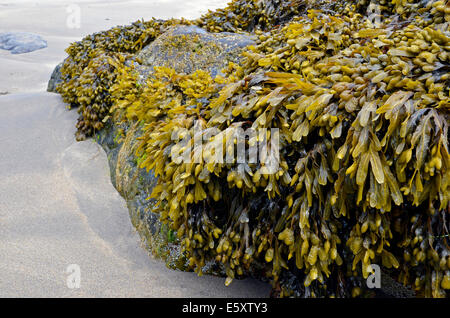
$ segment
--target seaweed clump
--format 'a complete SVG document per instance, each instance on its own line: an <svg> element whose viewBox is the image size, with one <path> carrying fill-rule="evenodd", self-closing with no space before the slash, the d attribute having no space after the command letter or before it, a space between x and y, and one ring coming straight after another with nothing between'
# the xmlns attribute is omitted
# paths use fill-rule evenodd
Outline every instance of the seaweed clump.
<svg viewBox="0 0 450 318"><path fill-rule="evenodd" d="M154 212L176 232L190 266L200 274L207 263L213 261L224 265L228 285L235 278L254 273L256 265L262 276L270 278L280 296L335 297L370 296L365 280L373 271L373 264L381 265L398 282L414 289L418 297L448 297L450 287L449 206L450 159L448 150L450 33L448 27L450 11L443 1L378 1L375 15L367 14L369 3L365 1L339 2L334 11L313 9L299 15L294 10L289 18L257 19L262 2L236 0L227 9L208 14L196 23L213 31L255 31L259 43L248 48L240 65L233 63L214 79L204 70L182 75L167 67L157 68L143 83L133 63L127 64L108 59L116 70L115 82L110 88L113 120L119 122L141 122L143 131L136 154L141 167L154 172L159 179L150 197L156 201ZM264 143L266 150L279 152L279 163L272 172L263 156L256 162L238 159L234 145L243 142L249 151L255 144ZM203 144L203 152L189 151L199 137ZM249 129L263 132L240 139L242 130ZM238 8L243 5L253 13L236 17ZM223 154L230 154L231 160L217 161L217 150ZM284 1L281 6L297 7L298 1Z"/></svg>
<svg viewBox="0 0 450 318"><path fill-rule="evenodd" d="M315 0L293 0L289 1L281 0L260 0L258 1L240 0L230 2L226 8L210 11L195 21L197 25L206 29L210 32L253 32L257 30L268 31L286 23L296 16L304 14L310 9L319 9L330 12L341 12L350 1L336 0L337 1Z"/></svg>

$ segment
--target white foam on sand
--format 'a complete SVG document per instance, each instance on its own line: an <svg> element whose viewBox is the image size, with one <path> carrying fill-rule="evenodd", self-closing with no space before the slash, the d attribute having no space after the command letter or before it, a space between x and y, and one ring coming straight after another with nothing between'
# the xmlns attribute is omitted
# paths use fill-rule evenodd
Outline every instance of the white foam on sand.
<svg viewBox="0 0 450 318"><path fill-rule="evenodd" d="M0 190L0 297L268 297L269 285L253 280L234 281L229 287L224 287L224 278L205 276L197 278L196 274L170 270L160 261L151 259L140 245L140 239L131 224L125 202L111 184L107 159L103 150L94 141L75 142L74 135L77 116L76 110L68 111L58 94L44 92L53 69L66 55L64 50L71 42L81 39L84 35L120 24L127 24L139 18L195 15L201 10L205 11L213 3L223 7L225 1L175 1L171 0L151 1L75 1L82 8L81 29L69 29L66 25L66 6L73 1L6 1L0 0L0 32L31 32L41 35L49 43L47 48L24 54L13 55L8 51L0 50ZM79 264L81 271L81 289L67 288L67 267L71 264Z"/></svg>

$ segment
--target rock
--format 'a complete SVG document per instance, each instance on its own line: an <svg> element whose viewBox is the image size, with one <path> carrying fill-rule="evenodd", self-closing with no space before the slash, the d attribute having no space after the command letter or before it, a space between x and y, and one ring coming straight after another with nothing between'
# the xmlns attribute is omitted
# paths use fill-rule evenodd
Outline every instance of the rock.
<svg viewBox="0 0 450 318"><path fill-rule="evenodd" d="M57 65L51 75L51 77L48 83L47 91L50 92L56 92L56 88L62 81L61 68L64 62L61 62L61 63Z"/></svg>
<svg viewBox="0 0 450 318"><path fill-rule="evenodd" d="M47 47L47 42L40 36L36 34L24 32L8 32L6 33L0 33L0 49L9 50L13 54L19 54L26 53L41 49Z"/></svg>
<svg viewBox="0 0 450 318"><path fill-rule="evenodd" d="M159 216L151 211L154 201L147 199L150 195L153 188L156 184L157 179L153 175L152 171L148 172L144 169L139 168L135 153L137 142L142 133L139 124L135 123L129 127L125 125L116 125L109 121L107 125L98 133L96 140L103 148L107 155L110 168L111 182L120 194L126 200L131 221L133 225L137 230L147 250L156 257L163 259L168 267L174 269L185 270L187 266L187 260L182 254L175 234L159 221Z"/></svg>
<svg viewBox="0 0 450 318"><path fill-rule="evenodd" d="M386 298L411 298L415 297L415 292L410 286L406 286L393 279L393 275L392 270L386 269L381 269L381 288L374 291L382 294L379 296Z"/></svg>
<svg viewBox="0 0 450 318"><path fill-rule="evenodd" d="M220 70L231 62L237 63L241 58L240 54L246 47L255 43L253 37L247 35L230 33L226 32L220 33L210 33L196 26L176 26L170 28L150 44L142 49L138 55L144 66L165 66L173 68L179 73L191 73L199 69L210 71L213 77L219 74Z"/></svg>

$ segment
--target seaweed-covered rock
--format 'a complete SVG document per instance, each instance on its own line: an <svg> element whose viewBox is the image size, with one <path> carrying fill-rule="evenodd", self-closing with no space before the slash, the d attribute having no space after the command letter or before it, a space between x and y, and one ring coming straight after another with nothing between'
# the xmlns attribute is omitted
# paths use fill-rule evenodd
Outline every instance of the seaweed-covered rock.
<svg viewBox="0 0 450 318"><path fill-rule="evenodd" d="M92 135L104 127L103 119L108 113L111 106L108 89L114 83L116 75L115 65L123 63L126 59L131 57L143 47L152 41L161 33L165 22L153 20L147 22L137 21L127 26L119 26L105 31L92 34L87 36L80 41L72 43L66 50L69 56L65 60L61 68L62 83L56 87L56 91L61 94L64 101L71 107L78 107L79 116L76 136L77 140L82 140Z"/></svg>
<svg viewBox="0 0 450 318"><path fill-rule="evenodd" d="M226 32L220 33L210 33L201 28L194 26L174 26L167 31L146 47L139 52L138 58L142 60L142 64L153 67L156 66L164 66L173 68L176 72L188 74L200 69L210 71L213 78L219 73L221 68L226 67L231 62L238 63L241 58L241 53L244 48L255 43L253 37L242 34L235 34Z"/></svg>
<svg viewBox="0 0 450 318"><path fill-rule="evenodd" d="M138 168L139 160L135 157L136 147L142 134L141 126L137 121L129 125L117 124L111 119L104 129L99 132L96 138L107 153L111 170L111 178L112 182L121 195L126 199L133 225L137 228L146 246L152 254L165 260L170 268L187 269L187 260L181 253L179 243L175 232L160 222L158 215L150 212L155 200L147 200L156 183L156 179L151 171ZM217 76L220 70L231 62L238 63L242 57L241 53L245 47L255 43L250 36L229 33L217 34L212 34L194 26L179 26L171 28L160 36L151 44L140 52L137 60L143 62L142 64L132 63L140 75L146 78L154 73L154 67L167 66L175 67L180 73L192 73L198 70L208 70L211 77ZM224 274L223 268L216 266L212 261L203 267L203 273L216 274Z"/></svg>
<svg viewBox="0 0 450 318"><path fill-rule="evenodd" d="M13 54L19 54L26 53L41 49L47 47L47 42L40 36L36 34L25 32L8 32L6 33L0 33L0 49L9 50Z"/></svg>
<svg viewBox="0 0 450 318"><path fill-rule="evenodd" d="M225 9L209 13L196 22L182 21L190 27L161 28L160 22L135 25L138 33L124 29L104 33L117 44L110 50L103 36L68 49L72 62L63 67L63 94L68 102L81 105L79 132L86 136L99 131L109 148L113 182L128 202L133 222L152 250L160 251L201 274L211 264L217 264L227 275L226 283L249 274L272 280L275 295L305 297L407 297L412 296L447 297L450 286L449 234L448 230L450 163L448 140L450 35L448 29L450 14L443 1L374 1L378 6L373 15L368 1L337 1L333 7L322 1L285 1L277 8L278 0L235 0ZM245 148L270 139L279 140L279 165L274 174L269 172L265 162L210 161L216 153L235 152L224 140L247 128L260 129L276 128L281 134L268 133L242 140ZM242 57L227 54L228 44L220 49L224 37L242 38L242 35L210 34L191 24L215 31L255 32L256 43L242 50ZM188 161L179 158L199 135L205 143L200 160ZM383 272L381 291L373 292L365 283L373 269L379 266ZM148 44L155 37L155 42L136 55L143 43ZM121 33L130 35L130 41L121 44ZM288 15L281 14L283 6L292 9ZM126 45L137 50L119 50Z"/></svg>

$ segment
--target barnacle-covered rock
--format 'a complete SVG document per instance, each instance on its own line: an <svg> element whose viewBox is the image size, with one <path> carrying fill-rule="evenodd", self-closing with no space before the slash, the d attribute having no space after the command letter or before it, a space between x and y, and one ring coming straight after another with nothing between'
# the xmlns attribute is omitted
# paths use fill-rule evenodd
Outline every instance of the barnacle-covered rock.
<svg viewBox="0 0 450 318"><path fill-rule="evenodd" d="M87 59L90 71L76 79L79 92L89 91L89 78L103 79L101 70L111 68L114 78L107 79L101 88L108 97L108 111L99 116L117 126L127 126L125 153L134 152L138 166L158 179L148 191L151 212L158 212L158 220L175 233L188 266L201 274L208 262L220 263L228 277L226 285L236 278L257 273L273 282L275 294L283 296L330 297L370 297L374 294L365 283L377 264L389 277L385 294L393 296L411 296L411 289L401 290L396 283L413 289L417 297L448 297L450 270L449 204L450 160L448 145L450 100L449 84L450 42L448 5L442 1L339 1L329 4L319 1L255 1L235 0L225 9L209 13L193 23L212 32L229 31L254 33L257 41L243 50L241 58L231 62L218 74L203 60L198 64L182 62L196 41L175 33L180 29L199 38L208 34L194 27L173 28L160 39L167 42L148 46L152 54L165 52L162 59L142 55L137 58L124 51L111 52L104 49ZM234 144L243 143L248 151L259 142L280 155L275 168L270 170L263 154L259 161L238 160ZM240 139L240 133L249 128L265 132ZM198 137L203 142L203 152L189 151ZM217 153L230 155L231 160L215 160ZM127 186L131 182L133 173L124 176ZM142 59L148 64L143 77ZM230 35L207 35L218 38ZM126 169L123 164L116 172ZM220 59L215 66L224 65Z"/></svg>

